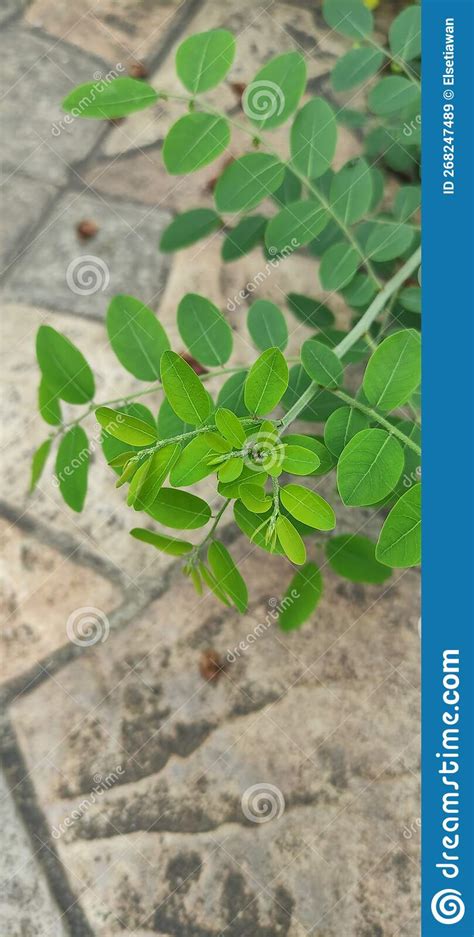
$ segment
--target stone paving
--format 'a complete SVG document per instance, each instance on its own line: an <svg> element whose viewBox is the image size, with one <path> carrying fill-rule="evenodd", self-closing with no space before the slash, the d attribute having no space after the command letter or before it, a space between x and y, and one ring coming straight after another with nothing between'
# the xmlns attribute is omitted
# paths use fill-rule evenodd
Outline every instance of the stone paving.
<svg viewBox="0 0 474 937"><path fill-rule="evenodd" d="M0 864L2 934L11 937L414 937L418 934L419 785L418 690L418 572L397 572L386 586L362 587L325 573L325 594L314 620L290 637L270 627L212 683L203 678L200 655L211 647L223 656L266 620L289 575L283 560L258 557L230 526L224 532L250 586L251 604L244 618L224 609L211 597L197 598L176 562L129 538L130 514L99 453L93 452L86 508L79 516L64 507L47 470L34 496L27 496L30 455L46 434L36 413L37 375L33 338L40 323L49 323L67 334L85 353L97 377L97 400L137 390L140 384L122 371L108 345L102 320L110 297L121 290L138 296L155 308L179 351L174 311L186 290L200 291L223 307L256 273L255 254L223 268L219 261L220 234L170 259L158 253L159 235L175 211L212 203L212 183L225 159L183 181L166 175L160 154L164 133L177 114L176 104L161 104L115 125L83 121L62 129L60 101L72 86L116 67L144 63L153 86L174 89L174 53L182 37L206 28L225 25L239 33L239 56L230 80L245 83L268 56L297 47L307 56L311 91L331 96L327 74L345 43L323 25L319 2L238 0L2 0L2 64L7 92L0 106L5 174L0 256L3 273L2 375L4 382L1 517L3 545L2 610L1 826L5 835ZM290 266L281 265L263 285L261 295L279 302L289 289L315 293L315 264L296 256ZM254 784L274 785L274 819L255 824L242 807L242 794ZM85 607L101 612L102 640L85 647L68 640L67 626ZM86 295L69 284L87 254L95 259L98 288ZM376 533L379 522L370 512L340 512L340 528ZM236 362L249 361L242 306L228 315L235 333ZM357 152L357 139L341 127L338 164ZM219 106L235 114L239 104L229 81L218 91ZM81 241L75 229L86 218L99 226L94 238ZM339 299L330 302L341 324L348 316ZM292 334L290 350L299 349L304 328ZM380 16L381 27L394 10L387 1ZM329 477L321 487L329 494L334 483Z"/></svg>

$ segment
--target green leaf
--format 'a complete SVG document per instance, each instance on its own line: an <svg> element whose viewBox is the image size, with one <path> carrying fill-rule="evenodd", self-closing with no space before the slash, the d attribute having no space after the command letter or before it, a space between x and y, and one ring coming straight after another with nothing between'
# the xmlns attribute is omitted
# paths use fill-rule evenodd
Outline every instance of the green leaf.
<svg viewBox="0 0 474 937"><path fill-rule="evenodd" d="M401 12L392 22L389 29L389 42L391 51L393 55L407 62L420 56L421 52L421 9L416 3Z"/></svg>
<svg viewBox="0 0 474 937"><path fill-rule="evenodd" d="M281 399L288 385L288 368L284 357L278 348L269 348L260 356L250 369L245 383L244 394L244 399L249 412L258 415L263 415L272 411Z"/></svg>
<svg viewBox="0 0 474 937"><path fill-rule="evenodd" d="M373 279L363 273L356 273L350 284L343 290L343 296L348 305L354 308L367 307L375 295L377 289Z"/></svg>
<svg viewBox="0 0 474 937"><path fill-rule="evenodd" d="M138 540L152 545L157 549L169 555L176 556L182 556L192 551L193 545L186 541L161 535L143 528L135 528L130 531L131 536Z"/></svg>
<svg viewBox="0 0 474 937"><path fill-rule="evenodd" d="M335 464L335 460L333 456L324 444L321 437L311 436L300 434L288 434L283 437L284 444L288 447L292 446L301 447L312 452L318 461L317 465L310 474L316 476L324 474L332 469Z"/></svg>
<svg viewBox="0 0 474 937"><path fill-rule="evenodd" d="M283 179L285 167L279 159L269 154L261 153L252 153L243 156L228 165L218 180L215 191L215 200L218 211L233 212L247 211L253 208L266 197L270 195L280 186Z"/></svg>
<svg viewBox="0 0 474 937"><path fill-rule="evenodd" d="M270 253L274 255L282 253L286 256L290 252L308 243L322 231L329 221L329 215L319 202L303 200L291 204L285 207L275 216L268 223L265 233L265 243Z"/></svg>
<svg viewBox="0 0 474 937"><path fill-rule="evenodd" d="M242 613L246 611L248 603L248 598L247 587L230 554L224 545L217 541L213 541L209 547L207 556L209 564L219 586L230 598L238 610Z"/></svg>
<svg viewBox="0 0 474 937"><path fill-rule="evenodd" d="M151 381L160 380L160 364L161 356L170 346L166 333L151 309L132 296L118 295L110 303L107 313L107 332L113 349L123 367L140 380Z"/></svg>
<svg viewBox="0 0 474 937"><path fill-rule="evenodd" d="M161 361L161 374L164 391L175 413L185 422L195 426L204 423L211 413L211 405L210 398L195 372L179 355L172 351L166 351L163 355Z"/></svg>
<svg viewBox="0 0 474 937"><path fill-rule="evenodd" d="M212 302L199 294L189 293L183 297L178 306L177 319L178 329L183 340L193 357L203 364L211 366L224 365L231 355L233 342L231 329L224 317Z"/></svg>
<svg viewBox="0 0 474 937"><path fill-rule="evenodd" d="M202 562L199 565L198 570L204 582L213 593L222 603L228 607L231 607L231 603L223 591L219 586L210 570L209 571Z"/></svg>
<svg viewBox="0 0 474 937"><path fill-rule="evenodd" d="M398 191L395 198L393 213L398 220L404 222L409 220L413 214L419 210L421 203L421 186L402 186Z"/></svg>
<svg viewBox="0 0 474 937"><path fill-rule="evenodd" d="M359 431L345 447L339 459L337 471L337 484L342 501L347 505L364 506L374 504L385 498L394 488L401 474L404 462L403 451L397 440L385 430L374 428Z"/></svg>
<svg viewBox="0 0 474 937"><path fill-rule="evenodd" d="M324 429L324 440L327 447L335 456L339 457L347 444L357 433L364 429L368 428L370 421L368 417L360 411L352 407L341 407L329 416Z"/></svg>
<svg viewBox="0 0 474 937"><path fill-rule="evenodd" d="M419 384L421 379L421 346L419 333L412 329L407 329L392 334L380 344L369 360L364 376L363 385L364 392L369 402L380 409L386 411L391 410L405 403Z"/></svg>
<svg viewBox="0 0 474 937"><path fill-rule="evenodd" d="M205 501L193 494L172 488L162 488L153 504L147 507L147 513L160 523L166 526L177 529L194 529L199 528L207 524L211 516L211 509Z"/></svg>
<svg viewBox="0 0 474 937"><path fill-rule="evenodd" d="M288 293L287 298L288 304L291 310L299 320L303 322L307 325L316 328L323 328L333 324L335 320L334 315L331 310L317 299L296 293Z"/></svg>
<svg viewBox="0 0 474 937"><path fill-rule="evenodd" d="M50 326L41 325L38 330L36 338L36 355L43 377L54 395L69 403L78 404L86 403L92 399L95 391L94 376L85 358L76 346L60 333Z"/></svg>
<svg viewBox="0 0 474 937"><path fill-rule="evenodd" d="M346 534L331 538L326 544L326 554L331 568L340 575L354 582L377 584L383 583L391 574L390 570L375 558L375 544L366 537L354 534Z"/></svg>
<svg viewBox="0 0 474 937"><path fill-rule="evenodd" d="M330 203L338 218L347 225L351 225L362 218L370 209L372 197L372 178L368 163L363 159L356 159L348 162L333 178L330 190Z"/></svg>
<svg viewBox="0 0 474 937"><path fill-rule="evenodd" d="M421 313L421 288L414 286L412 287L407 287L400 292L398 299L403 308L414 313Z"/></svg>
<svg viewBox="0 0 474 937"><path fill-rule="evenodd" d="M223 118L200 112L193 112L179 119L170 129L165 139L163 149L163 159L167 170L170 174L179 175L193 172L214 161L218 155L226 149L230 141L230 130L227 121Z"/></svg>
<svg viewBox="0 0 474 937"><path fill-rule="evenodd" d="M323 7L323 16L328 26L346 36L357 39L367 35L373 30L373 17L371 11L363 4L362 0L324 0Z"/></svg>
<svg viewBox="0 0 474 937"><path fill-rule="evenodd" d="M325 290L330 291L340 290L347 286L353 278L360 263L360 257L356 250L350 245L346 243L338 243L329 248L324 254L321 260L319 271L319 276L321 284Z"/></svg>
<svg viewBox="0 0 474 937"><path fill-rule="evenodd" d="M264 300L258 300L250 306L247 318L247 328L257 348L264 351L272 347L276 347L283 351L286 347L288 339L288 331L285 318L278 307L270 301Z"/></svg>
<svg viewBox="0 0 474 937"><path fill-rule="evenodd" d="M214 210L203 208L198 208L180 214L167 226L162 235L159 247L162 252L172 252L189 246L221 227L222 222L218 214Z"/></svg>
<svg viewBox="0 0 474 937"><path fill-rule="evenodd" d="M419 483L414 485L399 499L390 512L383 525L376 548L376 556L379 561L390 567L398 567L403 568L418 565L421 558L421 487Z"/></svg>
<svg viewBox="0 0 474 937"><path fill-rule="evenodd" d="M344 404L332 393L324 389L316 390L314 396L309 404L303 409L299 415L299 419L315 422L324 422L331 413ZM298 400L301 395L309 386L311 382L309 376L301 365L293 365L290 370L288 387L283 399L283 404L285 409L289 409Z"/></svg>
<svg viewBox="0 0 474 937"><path fill-rule="evenodd" d="M37 448L32 457L31 472L31 476L29 492L32 493L41 476L51 449L52 439L48 438Z"/></svg>
<svg viewBox="0 0 474 937"><path fill-rule="evenodd" d="M158 435L160 439L166 439L192 431L194 426L180 419L173 410L168 400L164 398L160 407L157 420L158 430Z"/></svg>
<svg viewBox="0 0 474 937"><path fill-rule="evenodd" d="M142 446L132 447L127 443L121 441L110 435L104 430L101 435L101 445L107 463L120 475L125 462L143 448ZM132 403L123 407L121 412L133 416L146 423L151 427L153 433L156 429L156 424L153 415L146 407L139 403Z"/></svg>
<svg viewBox="0 0 474 937"><path fill-rule="evenodd" d="M244 465L243 458L237 457L230 459L223 463L218 472L219 481L226 483L230 483L240 478Z"/></svg>
<svg viewBox="0 0 474 937"><path fill-rule="evenodd" d="M297 484L286 484L280 491L280 496L282 503L291 515L308 526L320 530L332 530L335 526L336 520L333 508L317 493Z"/></svg>
<svg viewBox="0 0 474 937"><path fill-rule="evenodd" d="M246 508L253 513L266 513L272 505L272 499L266 495L264 488L260 485L247 482L240 484L239 495Z"/></svg>
<svg viewBox="0 0 474 937"><path fill-rule="evenodd" d="M248 372L243 370L234 374L225 381L218 394L217 401L217 406L227 408L233 411L236 416L241 417L248 416L248 411L244 402L244 390Z"/></svg>
<svg viewBox="0 0 474 937"><path fill-rule="evenodd" d="M331 82L333 89L337 92L346 91L367 80L369 78L377 72L384 62L384 55L376 49L369 47L360 47L352 49L339 59L332 71L331 76Z"/></svg>
<svg viewBox="0 0 474 937"><path fill-rule="evenodd" d="M240 448L245 444L246 440L245 430L237 417L231 410L224 408L218 408L215 414L215 419L216 427L224 438L235 448Z"/></svg>
<svg viewBox="0 0 474 937"><path fill-rule="evenodd" d="M98 408L95 412L96 418L104 430L110 435L119 440L132 446L145 447L150 445L156 442L158 438L156 427L124 411L119 411L104 406Z"/></svg>
<svg viewBox="0 0 474 937"><path fill-rule="evenodd" d="M343 368L340 360L329 347L314 339L311 339L303 343L301 351L301 361L308 375L321 386L330 388L334 388L342 383L343 375Z"/></svg>
<svg viewBox="0 0 474 937"><path fill-rule="evenodd" d="M51 389L44 377L42 377L40 383L38 393L38 406L40 414L43 420L50 425L57 426L61 424L61 407L57 395Z"/></svg>
<svg viewBox="0 0 474 937"><path fill-rule="evenodd" d="M65 502L76 512L81 512L83 507L87 491L88 469L90 455L88 438L83 428L77 425L69 430L60 441L56 461L55 471L61 494Z"/></svg>
<svg viewBox="0 0 474 937"><path fill-rule="evenodd" d="M263 487L269 476L262 470L248 464L244 466L240 476L236 481L225 483L219 482L218 487L218 493L227 498L239 498L241 486L249 483L255 485L260 485Z"/></svg>
<svg viewBox="0 0 474 937"><path fill-rule="evenodd" d="M301 195L302 187L301 181L291 170L288 166L285 169L284 178L280 187L274 192L272 197L275 202L282 207L291 203L299 199Z"/></svg>
<svg viewBox="0 0 474 937"><path fill-rule="evenodd" d="M242 98L242 107L247 117L261 130L267 130L282 125L296 109L306 86L306 67L304 57L298 52L288 52L277 56L271 60L258 71L253 80L246 88Z"/></svg>
<svg viewBox="0 0 474 937"><path fill-rule="evenodd" d="M376 114L380 116L385 116L395 114L416 103L419 99L420 93L417 85L408 79L401 76L390 76L382 79L369 93L368 101L370 109Z"/></svg>
<svg viewBox="0 0 474 937"><path fill-rule="evenodd" d="M389 222L374 226L367 241L366 249L368 257L374 261L381 262L391 260L399 257L409 249L412 243L414 233L413 228L408 225L395 222L391 223Z"/></svg>
<svg viewBox="0 0 474 937"><path fill-rule="evenodd" d="M216 434L209 432L196 437L189 442L182 451L178 460L171 470L170 477L171 484L176 487L189 486L194 484L214 472L214 467L208 464L211 457L215 455L214 437L218 438Z"/></svg>
<svg viewBox="0 0 474 937"><path fill-rule="evenodd" d="M320 464L320 459L314 450L306 447L285 442L282 466L282 471L295 475L300 475L304 476L313 474Z"/></svg>
<svg viewBox="0 0 474 937"><path fill-rule="evenodd" d="M334 157L337 139L337 125L333 110L327 102L321 98L317 97L307 102L298 113L293 122L290 135L290 143L291 157L294 167L308 179L315 179L323 175L330 166Z"/></svg>
<svg viewBox="0 0 474 937"><path fill-rule="evenodd" d="M292 523L287 517L280 515L276 522L276 528L278 539L287 558L293 563L300 566L306 562L306 550L305 545L300 535Z"/></svg>
<svg viewBox="0 0 474 937"><path fill-rule="evenodd" d="M151 86L142 80L137 80L130 77L118 77L109 81L86 82L78 86L66 96L62 103L63 110L77 117L113 120L153 105L158 99L158 94Z"/></svg>
<svg viewBox="0 0 474 937"><path fill-rule="evenodd" d="M225 29L216 29L189 36L179 47L176 54L176 68L178 76L185 88L193 94L198 94L216 87L224 79L234 60L236 46L234 35Z"/></svg>
<svg viewBox="0 0 474 937"><path fill-rule="evenodd" d="M323 590L322 578L319 570L314 563L309 562L298 571L292 579L286 592L280 603L279 627L285 632L299 628L314 612L321 598Z"/></svg>
<svg viewBox="0 0 474 937"><path fill-rule="evenodd" d="M263 243L265 230L268 220L265 216L259 215L245 217L232 229L228 233L222 245L221 255L224 262L231 262L243 256L251 251L258 243Z"/></svg>
<svg viewBox="0 0 474 937"><path fill-rule="evenodd" d="M163 485L180 454L180 444L170 444L154 452L139 469L135 475L130 487L134 492L129 502L137 510L147 510L155 501ZM138 476L140 481L135 483Z"/></svg>

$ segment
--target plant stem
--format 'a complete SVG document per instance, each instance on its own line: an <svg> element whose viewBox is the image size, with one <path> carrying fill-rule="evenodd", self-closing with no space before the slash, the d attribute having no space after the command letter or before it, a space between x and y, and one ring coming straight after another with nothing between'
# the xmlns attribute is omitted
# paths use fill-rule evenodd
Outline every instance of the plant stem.
<svg viewBox="0 0 474 937"><path fill-rule="evenodd" d="M382 426L392 435L398 438L405 445L421 456L421 448L404 433L382 416L374 409L364 404L341 390L332 390L331 392L350 406L361 411Z"/></svg>
<svg viewBox="0 0 474 937"><path fill-rule="evenodd" d="M333 350L338 357L342 358L358 339L362 337L368 330L394 292L396 292L404 282L414 271L419 266L421 259L421 246L417 249L406 262L383 287L368 308L359 321L337 346Z"/></svg>
<svg viewBox="0 0 474 937"><path fill-rule="evenodd" d="M364 40L380 52L390 61L397 65L414 84L421 90L421 85L420 80L416 77L415 73L411 70L410 66L401 59L392 55L389 51L370 36L364 36Z"/></svg>
<svg viewBox="0 0 474 937"><path fill-rule="evenodd" d="M343 221L338 216L329 202L315 184L296 169L292 163L288 162L286 164L293 174L299 178L316 197L332 217L335 222L341 230L353 248L359 255L366 268L368 273L378 288L382 287L383 283L377 275L370 261L365 257L364 252L351 231Z"/></svg>
<svg viewBox="0 0 474 937"><path fill-rule="evenodd" d="M200 543L195 545L187 561L189 563L195 563L199 557L199 554L201 550L213 536L222 516L230 503L232 499L229 498L225 500L215 517L212 525L209 531Z"/></svg>

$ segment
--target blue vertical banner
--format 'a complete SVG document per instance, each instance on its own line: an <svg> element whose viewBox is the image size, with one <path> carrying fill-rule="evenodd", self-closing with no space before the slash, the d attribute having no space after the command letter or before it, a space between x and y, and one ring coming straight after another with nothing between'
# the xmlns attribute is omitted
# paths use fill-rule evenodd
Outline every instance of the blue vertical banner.
<svg viewBox="0 0 474 937"><path fill-rule="evenodd" d="M474 0L422 0L423 97L422 116L423 331L423 411L424 441L422 649L422 937L437 937L447 932L455 937L471 937L474 933L474 668L473 659L474 603L474 153L473 141L474 37Z"/></svg>

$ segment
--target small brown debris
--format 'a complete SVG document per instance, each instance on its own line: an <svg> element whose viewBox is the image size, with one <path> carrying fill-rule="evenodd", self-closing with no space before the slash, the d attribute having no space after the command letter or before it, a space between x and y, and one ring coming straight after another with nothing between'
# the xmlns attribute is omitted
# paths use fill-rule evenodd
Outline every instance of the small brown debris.
<svg viewBox="0 0 474 937"><path fill-rule="evenodd" d="M205 187L206 191L212 194L218 181L219 175L210 179L207 183ZM234 157L230 157L224 161L223 170L225 169L235 161Z"/></svg>
<svg viewBox="0 0 474 937"><path fill-rule="evenodd" d="M99 229L97 224L92 220L88 219L84 219L77 224L76 229L77 233L80 238L85 240L94 237L97 233Z"/></svg>
<svg viewBox="0 0 474 937"><path fill-rule="evenodd" d="M139 61L135 61L129 64L128 71L130 76L136 79L143 79L147 78L149 73L147 67L143 62Z"/></svg>
<svg viewBox="0 0 474 937"><path fill-rule="evenodd" d="M204 680L209 682L216 681L219 679L226 668L226 663L218 652L213 649L207 649L201 653L199 664L199 671Z"/></svg>
<svg viewBox="0 0 474 937"><path fill-rule="evenodd" d="M187 353L181 351L180 356L183 360L187 362L197 375L201 375L209 373L207 368L206 368L195 359L194 357Z"/></svg>
<svg viewBox="0 0 474 937"><path fill-rule="evenodd" d="M110 118L107 122L113 126L119 126L125 122L126 118L124 117L118 117L114 118Z"/></svg>
<svg viewBox="0 0 474 937"><path fill-rule="evenodd" d="M242 103L242 97L244 93L246 88L246 84L241 82L231 82L230 87L232 91L235 95L240 106Z"/></svg>

